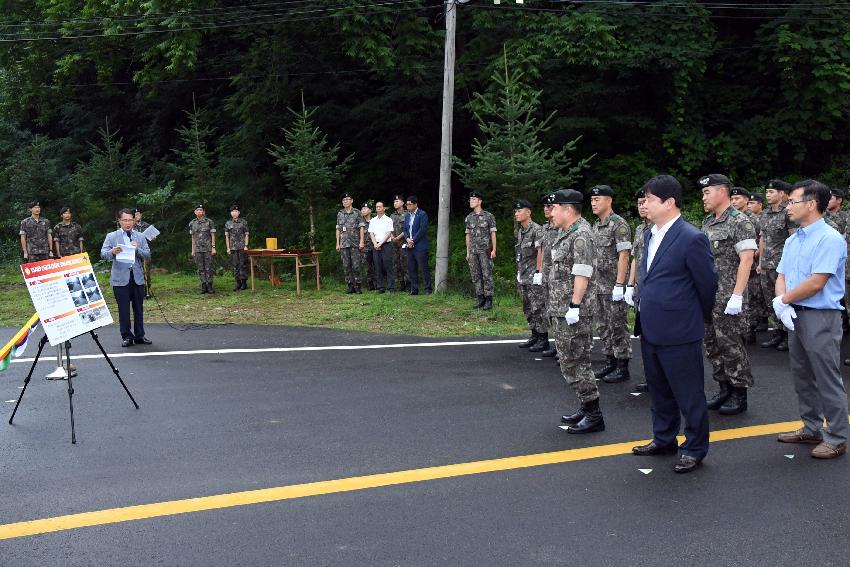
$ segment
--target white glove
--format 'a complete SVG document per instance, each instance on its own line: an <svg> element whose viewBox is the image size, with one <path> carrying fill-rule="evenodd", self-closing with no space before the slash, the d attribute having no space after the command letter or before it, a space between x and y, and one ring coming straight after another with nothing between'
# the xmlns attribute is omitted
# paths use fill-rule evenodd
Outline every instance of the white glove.
<svg viewBox="0 0 850 567"><path fill-rule="evenodd" d="M536 272L533 276L533 277L532 281L533 285L542 285L542 273L538 272Z"/></svg>
<svg viewBox="0 0 850 567"><path fill-rule="evenodd" d="M517 272L517 277L516 279L517 283L522 283L521 273L519 272Z"/></svg>
<svg viewBox="0 0 850 567"><path fill-rule="evenodd" d="M634 297L634 286L627 286L624 295L624 299L627 304L631 306L635 305L633 297Z"/></svg>
<svg viewBox="0 0 850 567"><path fill-rule="evenodd" d="M612 291L612 301L617 302L624 300L624 290L623 286L615 286Z"/></svg>
<svg viewBox="0 0 850 567"><path fill-rule="evenodd" d="M777 318L785 325L788 330L794 330L794 325L793 321L796 317L796 312L789 304L785 304L782 300L780 295L773 299L772 305Z"/></svg>
<svg viewBox="0 0 850 567"><path fill-rule="evenodd" d="M739 295L732 294L729 299L726 307L724 313L728 315L738 315L741 313L742 309L743 296Z"/></svg>
<svg viewBox="0 0 850 567"><path fill-rule="evenodd" d="M580 309L578 308L570 307L566 315L565 319L568 325L572 325L577 323L580 318Z"/></svg>

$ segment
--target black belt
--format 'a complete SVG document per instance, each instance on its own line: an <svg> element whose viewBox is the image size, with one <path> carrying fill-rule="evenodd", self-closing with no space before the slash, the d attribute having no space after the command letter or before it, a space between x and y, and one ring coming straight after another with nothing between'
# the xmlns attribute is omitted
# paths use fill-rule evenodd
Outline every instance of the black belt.
<svg viewBox="0 0 850 567"><path fill-rule="evenodd" d="M795 309L795 310L806 311L812 310L823 311L840 311L840 309L836 310L837 309L827 309L815 308L807 306L805 306L797 304L791 304L789 305Z"/></svg>

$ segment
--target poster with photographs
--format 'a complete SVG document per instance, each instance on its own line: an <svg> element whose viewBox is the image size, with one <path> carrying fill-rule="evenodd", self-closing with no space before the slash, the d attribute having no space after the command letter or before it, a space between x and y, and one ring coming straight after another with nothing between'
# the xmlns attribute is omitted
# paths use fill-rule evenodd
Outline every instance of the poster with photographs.
<svg viewBox="0 0 850 567"><path fill-rule="evenodd" d="M97 281L87 253L20 265L31 298L51 345L55 346L65 341L101 327L111 324L113 320L103 297L103 291Z"/></svg>

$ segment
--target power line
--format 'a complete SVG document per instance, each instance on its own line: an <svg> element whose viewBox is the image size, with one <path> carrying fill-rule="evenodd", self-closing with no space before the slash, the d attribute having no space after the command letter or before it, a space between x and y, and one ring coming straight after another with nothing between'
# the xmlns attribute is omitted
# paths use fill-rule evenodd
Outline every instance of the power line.
<svg viewBox="0 0 850 567"><path fill-rule="evenodd" d="M695 8L702 10L698 13L694 10L675 12L660 12L668 5L654 5L657 10L649 11L636 11L625 14L621 12L602 12L602 15L613 16L623 16L643 18L663 18L678 19L706 17L712 19L759 20L771 19L840 22L848 21L848 15L832 17L816 17L807 13L793 14L787 13L780 17L775 14L769 15L755 15L751 16L714 14L701 9L702 6L689 5L689 8ZM570 12L565 8L549 8L520 5L512 5L468 4L463 8L503 11L548 13L557 14L566 14Z"/></svg>

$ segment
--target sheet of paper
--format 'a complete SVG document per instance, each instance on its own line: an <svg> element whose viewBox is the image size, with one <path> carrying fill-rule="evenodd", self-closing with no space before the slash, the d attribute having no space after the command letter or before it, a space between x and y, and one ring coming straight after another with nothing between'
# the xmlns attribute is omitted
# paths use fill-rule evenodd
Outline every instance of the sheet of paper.
<svg viewBox="0 0 850 567"><path fill-rule="evenodd" d="M120 244L121 252L116 255L116 261L124 263L133 264L135 261L135 257L136 249L132 245L126 244Z"/></svg>
<svg viewBox="0 0 850 567"><path fill-rule="evenodd" d="M147 240L151 240L157 237L160 233L156 227L151 225L143 231L142 234Z"/></svg>

